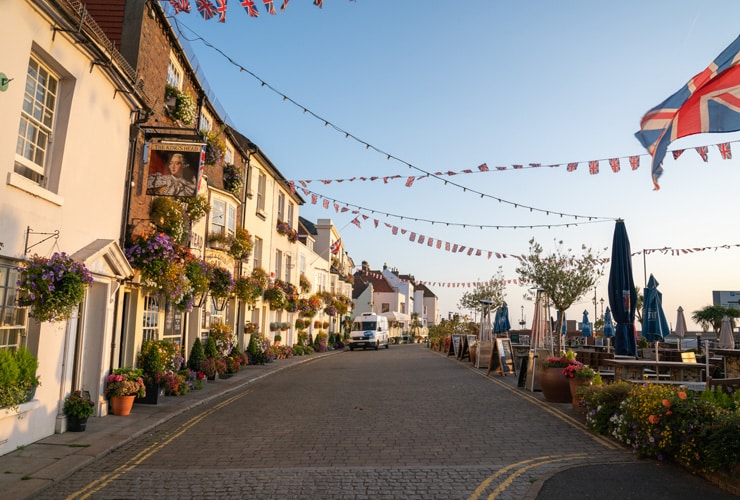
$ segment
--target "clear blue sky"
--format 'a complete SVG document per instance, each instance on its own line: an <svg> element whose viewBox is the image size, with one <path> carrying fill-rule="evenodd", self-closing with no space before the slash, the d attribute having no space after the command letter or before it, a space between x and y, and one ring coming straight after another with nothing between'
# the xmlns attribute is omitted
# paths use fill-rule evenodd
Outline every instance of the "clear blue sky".
<svg viewBox="0 0 740 500"><path fill-rule="evenodd" d="M376 270L387 264L428 283L463 283L490 279L501 265L506 279L515 280L517 260L468 256L410 242L407 234L394 236L384 223L444 241L505 254L526 254L532 237L551 250L558 239L577 251L583 243L609 256L614 222L549 228L480 229L478 225L552 225L575 221L500 204L494 197L554 212L625 219L633 251L667 247L678 249L730 245L729 249L708 250L679 256L648 254L647 271L658 278L668 321L674 326L678 305L688 313L712 303L711 290L740 290L737 188L740 180L740 143L733 144L735 159L722 161L716 143L740 140L740 134L702 135L677 141L669 149L709 145L709 162L704 164L692 148L677 160L667 157L660 191L653 191L647 155L633 135L644 113L684 85L739 35L740 2L671 0L604 2L583 1L525 2L406 0L325 0L323 10L306 0L292 0L286 9L271 17L259 2L260 18L249 18L238 1L229 2L226 24L203 20L196 11L175 16L188 37L201 36L233 60L198 42L192 42L201 71L235 126L259 146L289 180L422 175L407 163L429 172L472 169L485 162L492 172L453 176L449 180L487 195L482 197L434 179L417 180L410 189L401 181L313 183L308 188L326 197L362 207L367 217L361 229L350 223L354 216L307 203L299 212L308 219L331 218L340 230L347 250L358 266L364 259ZM533 305L523 299L525 288L511 284L506 289L512 324L532 317ZM440 313L458 312L459 297L468 289L430 286L440 299ZM327 127L238 68L243 67L286 96L330 122ZM580 319L583 309L594 310L592 293L570 309L568 319ZM332 124L402 161L391 160L336 131ZM643 255L633 257L635 283L644 287ZM560 168L511 170L512 164L563 164ZM604 159L622 157L622 172L614 174ZM641 154L641 168L631 171L625 157ZM599 175L589 175L587 161L601 159ZM608 303L605 275L595 293ZM576 172L566 172L568 162L580 162ZM413 218L439 221L433 225ZM688 317L690 330L699 328Z"/></svg>

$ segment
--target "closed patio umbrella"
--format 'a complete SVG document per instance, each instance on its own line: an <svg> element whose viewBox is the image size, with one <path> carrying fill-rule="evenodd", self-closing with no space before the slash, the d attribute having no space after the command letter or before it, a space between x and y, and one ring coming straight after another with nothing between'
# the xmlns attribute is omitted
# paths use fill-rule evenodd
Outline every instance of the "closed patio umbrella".
<svg viewBox="0 0 740 500"><path fill-rule="evenodd" d="M611 310L607 305L604 315L604 323L603 332L604 336L607 340L607 350L609 350L611 341L615 334L614 323L613 325Z"/></svg>
<svg viewBox="0 0 740 500"><path fill-rule="evenodd" d="M655 277L651 274L643 294L644 300L642 334L649 342L662 342L669 333L669 327L662 306L662 294L657 288L659 284Z"/></svg>
<svg viewBox="0 0 740 500"><path fill-rule="evenodd" d="M678 349L681 350L681 346L682 340L685 336L687 332L687 327L683 308L679 305L677 312L677 318L676 325L674 333L678 338Z"/></svg>
<svg viewBox="0 0 740 500"><path fill-rule="evenodd" d="M635 312L637 296L634 285L632 270L630 245L624 221L620 219L616 222L612 246L610 269L609 274L608 289L609 303L616 323L614 342L616 355L624 355L637 356L637 350L634 325Z"/></svg>
<svg viewBox="0 0 740 500"><path fill-rule="evenodd" d="M500 314L498 319L500 332L504 333L509 331L511 328L509 317L507 302L503 302L503 303L500 309Z"/></svg>
<svg viewBox="0 0 740 500"><path fill-rule="evenodd" d="M732 329L732 321L729 317L725 315L722 320L718 344L719 347L723 349L734 349L734 339Z"/></svg>
<svg viewBox="0 0 740 500"><path fill-rule="evenodd" d="M493 324L493 330L495 334L502 333L504 332L501 329L501 308L497 308L496 312L495 313Z"/></svg>
<svg viewBox="0 0 740 500"><path fill-rule="evenodd" d="M584 309L583 314L581 329L582 337L586 338L592 336L592 329L591 324L588 318L588 311Z"/></svg>

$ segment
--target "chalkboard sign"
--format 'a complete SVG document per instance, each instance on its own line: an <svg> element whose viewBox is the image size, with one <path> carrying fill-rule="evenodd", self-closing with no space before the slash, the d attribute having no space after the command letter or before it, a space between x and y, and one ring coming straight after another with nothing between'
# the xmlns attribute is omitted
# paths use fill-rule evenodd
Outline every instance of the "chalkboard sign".
<svg viewBox="0 0 740 500"><path fill-rule="evenodd" d="M460 347L461 335L457 334L453 334L452 336L451 349L450 353L448 353L448 355L452 354L456 356L460 350Z"/></svg>
<svg viewBox="0 0 740 500"><path fill-rule="evenodd" d="M491 371L497 371L503 376L511 374L516 375L516 370L513 358L511 343L510 339L506 338L497 338L493 340L493 348L491 353L487 375L489 375Z"/></svg>
<svg viewBox="0 0 740 500"><path fill-rule="evenodd" d="M468 357L469 359L469 353L468 336L462 334L461 339L460 348L457 353L457 359L462 360Z"/></svg>

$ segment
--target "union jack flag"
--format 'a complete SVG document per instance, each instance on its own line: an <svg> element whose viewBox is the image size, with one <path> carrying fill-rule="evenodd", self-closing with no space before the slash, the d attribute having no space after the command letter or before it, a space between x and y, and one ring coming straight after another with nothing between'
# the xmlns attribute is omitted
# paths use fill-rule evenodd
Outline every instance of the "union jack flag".
<svg viewBox="0 0 740 500"><path fill-rule="evenodd" d="M695 149L705 163L708 161L708 146L700 146L695 148Z"/></svg>
<svg viewBox="0 0 740 500"><path fill-rule="evenodd" d="M284 11L286 8L289 2L289 0L284 0L280 8L280 9Z"/></svg>
<svg viewBox="0 0 740 500"><path fill-rule="evenodd" d="M578 163L569 163L567 167L567 170L568 172L572 172L576 170L578 165Z"/></svg>
<svg viewBox="0 0 740 500"><path fill-rule="evenodd" d="M674 160L678 159L683 153L686 150L681 149L679 150L674 150L672 151L672 155Z"/></svg>
<svg viewBox="0 0 740 500"><path fill-rule="evenodd" d="M732 159L732 157L731 146L729 142L727 143L723 143L718 145L722 159L729 160L727 159Z"/></svg>
<svg viewBox="0 0 740 500"><path fill-rule="evenodd" d="M620 163L620 159L618 158L611 158L613 159L609 159L609 162L610 166L614 173L619 173L621 168Z"/></svg>
<svg viewBox="0 0 740 500"><path fill-rule="evenodd" d="M275 6L274 8L273 0L263 0L263 2L268 13L272 15L276 14Z"/></svg>
<svg viewBox="0 0 740 500"><path fill-rule="evenodd" d="M593 161L589 161L589 172L592 176L599 173L599 161L597 160L591 160Z"/></svg>
<svg viewBox="0 0 740 500"><path fill-rule="evenodd" d="M653 157L652 174L655 190L659 189L658 180L663 171L662 164L669 144L679 138L699 133L731 132L740 130L740 36L703 71L695 76L677 92L652 109L642 118L640 131L635 134L637 138Z"/></svg>
<svg viewBox="0 0 740 500"><path fill-rule="evenodd" d="M484 163L478 166L479 171L484 172L490 171L486 163Z"/></svg>
<svg viewBox="0 0 740 500"><path fill-rule="evenodd" d="M217 0L217 2L218 6L217 11L219 15L219 23L225 23L226 19L227 1L228 0Z"/></svg>
<svg viewBox="0 0 740 500"><path fill-rule="evenodd" d="M214 17L217 13L217 9L215 5L209 0L196 0L197 9L204 19L204 20L208 20Z"/></svg>
<svg viewBox="0 0 740 500"><path fill-rule="evenodd" d="M330 251L332 254L336 254L339 252L341 245L341 238L340 238L330 245Z"/></svg>
<svg viewBox="0 0 740 500"><path fill-rule="evenodd" d="M640 157L636 155L635 156L631 156L629 157L629 161L631 168L633 171L638 169L640 164Z"/></svg>
<svg viewBox="0 0 740 500"><path fill-rule="evenodd" d="M180 12L190 13L191 9L190 0L170 0L170 3L174 9L176 15Z"/></svg>
<svg viewBox="0 0 740 500"><path fill-rule="evenodd" d="M242 0L241 4L245 9L250 17L258 17L259 13L257 9L253 0Z"/></svg>

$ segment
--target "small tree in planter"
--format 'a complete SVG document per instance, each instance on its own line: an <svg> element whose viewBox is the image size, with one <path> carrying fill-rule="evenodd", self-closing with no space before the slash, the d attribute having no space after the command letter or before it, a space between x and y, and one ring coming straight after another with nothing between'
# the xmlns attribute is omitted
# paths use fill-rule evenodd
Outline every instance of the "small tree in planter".
<svg viewBox="0 0 740 500"><path fill-rule="evenodd" d="M187 364L188 368L194 371L201 371L201 365L206 359L206 358L202 342L198 339L196 339L191 348L190 353Z"/></svg>

